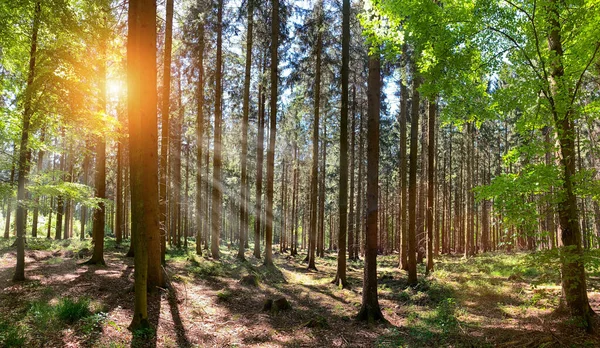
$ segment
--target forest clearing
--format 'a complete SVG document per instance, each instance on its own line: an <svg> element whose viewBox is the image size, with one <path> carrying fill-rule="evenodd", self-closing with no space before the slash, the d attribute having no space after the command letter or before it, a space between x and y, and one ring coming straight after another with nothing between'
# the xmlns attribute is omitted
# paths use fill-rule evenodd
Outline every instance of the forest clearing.
<svg viewBox="0 0 600 348"><path fill-rule="evenodd" d="M348 269L349 290L330 284L335 274L335 255L330 252L317 262L318 271L307 271L302 254L295 258L285 254L274 256L276 269L265 268L258 259L239 262L232 250L222 249L222 260L218 262L195 255L192 251L170 249L167 255L169 286L149 299L149 314L153 319L151 331L127 331L132 310L133 262L110 242L106 251L107 266L83 266L77 251L89 247L89 243L36 241L27 256L32 265L28 282L15 284L10 281L15 252L3 242L0 251L0 309L2 313L0 342L3 346L56 347L307 347L549 347L598 347L600 337L587 335L581 326L556 310L560 295L559 274L550 264L541 265L542 255L522 253L503 254L491 253L466 260L459 256L444 256L438 260L436 273L420 278L417 286L411 287L397 270L397 255L380 257L378 285L380 303L387 322L375 326L354 321L353 314L359 310L363 265L361 261L350 262ZM60 318L56 308L65 299L84 303L89 310L71 321ZM590 272L590 304L595 311L600 310L600 271ZM263 310L265 299L287 298L291 306L290 310L268 311ZM247 275L255 276L256 283L247 281Z"/></svg>
<svg viewBox="0 0 600 348"><path fill-rule="evenodd" d="M600 347L600 0L0 0L0 231L0 347Z"/></svg>

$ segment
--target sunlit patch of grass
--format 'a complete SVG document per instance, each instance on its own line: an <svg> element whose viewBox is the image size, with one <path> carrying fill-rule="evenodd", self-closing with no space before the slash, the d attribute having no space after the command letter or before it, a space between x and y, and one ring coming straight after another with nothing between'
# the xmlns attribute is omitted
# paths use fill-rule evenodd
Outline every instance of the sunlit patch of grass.
<svg viewBox="0 0 600 348"><path fill-rule="evenodd" d="M73 323L77 321L86 317L90 316L92 313L89 308L90 301L86 298L72 299L67 297L61 299L56 307L56 313L58 318L67 323Z"/></svg>

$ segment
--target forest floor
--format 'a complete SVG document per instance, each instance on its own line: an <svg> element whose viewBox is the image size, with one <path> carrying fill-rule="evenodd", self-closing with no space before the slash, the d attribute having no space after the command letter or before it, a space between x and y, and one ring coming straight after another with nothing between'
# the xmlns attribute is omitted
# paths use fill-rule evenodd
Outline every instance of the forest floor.
<svg viewBox="0 0 600 348"><path fill-rule="evenodd" d="M466 260L458 256L442 256L436 262L436 271L428 277L420 276L418 286L407 287L405 272L397 270L397 255L379 256L379 301L387 323L371 324L356 322L354 318L360 308L363 267L362 261L349 262L350 289L342 289L330 284L336 272L336 253L328 253L317 261L318 271L307 271L303 253L295 258L275 253L275 268L266 268L247 251L247 263L235 260L236 251L223 246L221 260L217 262L194 255L193 242L188 251L173 249L168 251L166 268L171 286L148 298L152 329L132 332L126 328L130 324L133 302L133 259L124 257L126 246L118 248L111 241L107 242L106 266L89 266L79 265L89 256L77 251L89 246L89 242L69 241L52 242L40 239L28 241L26 282L13 283L11 279L15 262L15 251L6 240L0 241L0 346L57 347L122 347L129 346L184 347L371 347L489 347L600 347L600 335L587 335L574 320L556 310L559 302L558 267L553 256L546 253L486 254ZM596 268L589 271L589 297L593 309L600 314L600 272ZM283 311L263 311L264 300L285 297L293 308ZM255 274L258 284L241 284L240 278ZM590 259L598 260L599 253L595 252Z"/></svg>

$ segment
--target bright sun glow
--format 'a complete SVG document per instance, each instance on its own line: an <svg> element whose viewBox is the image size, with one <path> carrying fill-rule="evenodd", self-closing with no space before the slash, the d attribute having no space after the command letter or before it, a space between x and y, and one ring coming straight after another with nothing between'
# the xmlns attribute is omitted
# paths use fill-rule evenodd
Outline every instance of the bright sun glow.
<svg viewBox="0 0 600 348"><path fill-rule="evenodd" d="M106 84L108 96L112 99L113 98L118 98L121 92L121 81L117 80L108 80Z"/></svg>

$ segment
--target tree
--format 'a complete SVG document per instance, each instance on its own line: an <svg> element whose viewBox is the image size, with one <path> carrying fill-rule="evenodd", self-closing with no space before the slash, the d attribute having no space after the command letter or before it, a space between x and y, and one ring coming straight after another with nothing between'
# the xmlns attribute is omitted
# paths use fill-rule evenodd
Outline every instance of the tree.
<svg viewBox="0 0 600 348"><path fill-rule="evenodd" d="M96 145L95 197L101 200L93 213L93 239L94 245L92 258L85 263L90 264L105 265L104 254L104 240L105 218L106 214L105 205L102 200L106 199L106 142L104 134L97 135ZM98 104L100 110L104 113L106 109L106 44L103 37L101 45L100 54L102 57L99 70L99 89ZM67 233L65 228L65 234Z"/></svg>
<svg viewBox="0 0 600 348"><path fill-rule="evenodd" d="M219 259L219 245L221 222L222 199L224 182L222 180L221 173L222 157L221 159L222 143L222 131L221 127L222 119L222 50L223 0L219 0L218 4L217 35L216 69L215 86L215 121L213 161L213 176L212 195L211 224L212 228L211 245L211 254L214 259Z"/></svg>
<svg viewBox="0 0 600 348"><path fill-rule="evenodd" d="M333 283L340 284L344 287L348 286L346 275L346 254L347 222L348 174L348 106L349 92L348 88L349 78L349 54L350 32L350 0L343 0L342 56L342 83L340 131L340 172L339 215L338 254L337 273Z"/></svg>
<svg viewBox="0 0 600 348"><path fill-rule="evenodd" d="M417 153L418 131L419 117L420 97L418 89L421 83L420 78L417 74L414 74L412 84L413 93L412 100L411 125L410 152L410 160L408 192L409 196L408 203L409 226L408 235L408 283L415 286L417 282L416 255L417 250L416 231L416 209L417 183L416 179L417 169ZM415 66L413 64L413 73L416 72Z"/></svg>
<svg viewBox="0 0 600 348"><path fill-rule="evenodd" d="M167 197L168 157L170 130L170 99L171 77L171 60L172 38L173 14L174 0L167 0L166 3L165 43L164 48L163 71L162 102L161 108L162 124L160 163L160 216L161 238L161 262L165 265L166 237L168 233L167 224L168 218L167 207L168 201Z"/></svg>
<svg viewBox="0 0 600 348"><path fill-rule="evenodd" d="M132 232L134 245L135 289L134 314L130 326L132 330L149 326L147 308L147 290L153 290L158 286L162 286L162 276L160 264L159 204L158 185L158 147L156 74L147 72L156 72L156 3L151 0L131 0L129 4L128 22L129 28L127 48L128 56L128 105L130 140L130 158L132 209Z"/></svg>
<svg viewBox="0 0 600 348"><path fill-rule="evenodd" d="M273 266L272 253L273 213L273 197L274 165L277 117L278 85L278 52L279 30L279 0L272 0L271 38L271 55L270 82L271 86L270 101L270 133L269 146L267 152L267 161L266 216L265 247L265 257L264 264L267 266Z"/></svg>
<svg viewBox="0 0 600 348"><path fill-rule="evenodd" d="M428 130L428 175L427 179L428 187L427 194L428 192L427 201L427 264L426 269L427 273L432 272L434 267L433 256L434 219L435 209L434 205L435 189L434 165L435 163L435 138L436 116L436 101L431 97L429 101L428 118L429 123Z"/></svg>
<svg viewBox="0 0 600 348"><path fill-rule="evenodd" d="M29 141L32 111L31 103L34 85L36 66L36 56L38 40L38 33L40 21L41 5L41 1L36 1L33 21L31 45L29 57L29 68L26 88L25 93L24 107L19 154L18 168L17 201L16 228L17 237L16 241L17 251L17 261L13 281L21 281L25 280L25 234L26 226L24 201L26 197L25 181L29 171L29 161L28 157L29 149Z"/></svg>
<svg viewBox="0 0 600 348"><path fill-rule="evenodd" d="M377 270L378 206L379 162L379 127L381 83L381 64L378 51L370 54L369 59L368 94L367 161L367 204L365 262L363 284L362 305L356 319L371 322L385 319L379 306L377 290Z"/></svg>
<svg viewBox="0 0 600 348"><path fill-rule="evenodd" d="M400 260L399 264L402 270L408 270L408 236L409 230L407 218L407 212L408 194L406 176L407 160L406 156L407 140L406 131L407 133L408 95L408 89L404 81L407 74L403 73L400 78L400 119L400 166L399 170L400 178L400 218L401 235L400 242L400 252L399 254ZM403 72L408 72L407 45L403 45L402 54L404 62Z"/></svg>
<svg viewBox="0 0 600 348"><path fill-rule="evenodd" d="M254 7L253 0L249 0L247 7L247 24L245 70L244 85L243 108L242 135L241 170L241 189L240 196L241 200L240 209L240 218L241 227L239 233L240 237L239 244L238 259L245 260L244 251L245 253L245 245L247 241L248 227L248 215L249 189L247 167L248 137L249 109L250 89L252 60L253 36L253 25Z"/></svg>
<svg viewBox="0 0 600 348"><path fill-rule="evenodd" d="M308 258L308 269L316 270L315 259L315 251L317 243L317 201L318 193L317 189L318 183L319 144L319 119L321 76L321 61L322 39L322 30L321 26L322 20L322 4L320 1L316 6L316 10L318 18L317 33L317 41L315 51L316 60L315 67L315 78L314 109L313 132L312 138L313 142L313 152L311 178L310 223L309 247Z"/></svg>
<svg viewBox="0 0 600 348"><path fill-rule="evenodd" d="M256 170L257 168L256 183L255 215L254 236L254 251L253 256L258 259L261 259L260 246L260 241L262 201L263 162L264 150L264 133L266 93L262 79L259 84L259 107L257 125L257 141ZM263 56L262 64L265 71L266 60Z"/></svg>
<svg viewBox="0 0 600 348"><path fill-rule="evenodd" d="M198 36L199 38L198 57L197 67L198 71L198 80L197 93L198 97L197 106L197 116L196 120L197 126L196 130L197 146L197 157L196 180L196 226L197 230L196 237L196 255L202 255L202 228L205 224L202 220L202 208L203 204L202 197L202 170L201 166L202 162L202 156L204 116L204 51L205 47L204 40L204 31L205 23L203 22L199 24Z"/></svg>

